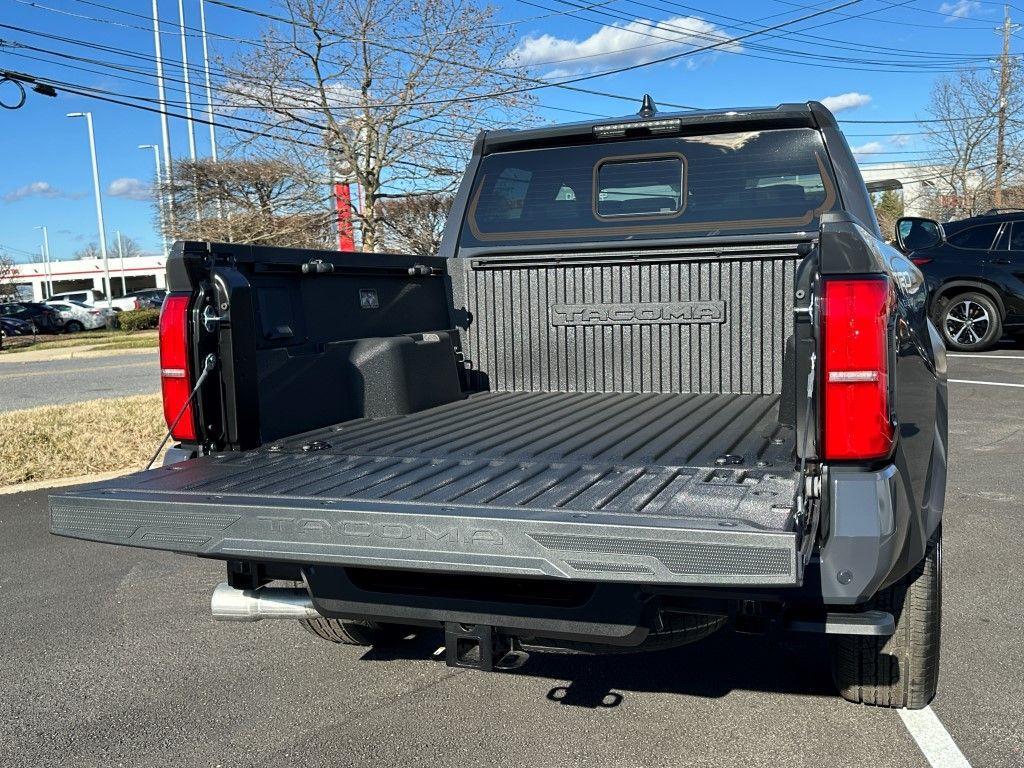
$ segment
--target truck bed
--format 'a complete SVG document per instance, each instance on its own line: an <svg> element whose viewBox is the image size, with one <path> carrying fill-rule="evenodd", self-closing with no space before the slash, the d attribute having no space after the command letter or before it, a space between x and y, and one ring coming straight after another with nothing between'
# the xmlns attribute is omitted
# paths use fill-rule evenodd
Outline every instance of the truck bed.
<svg viewBox="0 0 1024 768"><path fill-rule="evenodd" d="M778 424L778 395L489 392L411 414L380 419L359 419L281 440L252 451L216 454L51 496L51 527L55 533L109 542L223 557L592 580L690 584L796 584L800 577L793 509L795 488L793 429Z"/></svg>

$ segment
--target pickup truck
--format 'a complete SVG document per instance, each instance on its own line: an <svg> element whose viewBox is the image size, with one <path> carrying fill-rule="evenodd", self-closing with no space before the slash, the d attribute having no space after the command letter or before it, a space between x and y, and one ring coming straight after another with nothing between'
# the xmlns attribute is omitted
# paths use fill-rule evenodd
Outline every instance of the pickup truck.
<svg viewBox="0 0 1024 768"><path fill-rule="evenodd" d="M827 634L839 693L852 701L888 707L924 707L936 693L940 639L942 515L946 482L947 404L944 347L928 317L921 271L883 240L854 158L831 113L819 103L659 115L649 102L637 117L479 134L437 256L298 250L200 242L177 242L166 267L169 290L160 321L160 364L165 416L175 443L160 468L52 494L51 531L59 535L225 560L227 577L211 594L215 619L295 619L326 641L383 644L417 631L444 632L442 657L451 665L493 670L518 667L533 653L639 651L696 641L722 629Z"/></svg>

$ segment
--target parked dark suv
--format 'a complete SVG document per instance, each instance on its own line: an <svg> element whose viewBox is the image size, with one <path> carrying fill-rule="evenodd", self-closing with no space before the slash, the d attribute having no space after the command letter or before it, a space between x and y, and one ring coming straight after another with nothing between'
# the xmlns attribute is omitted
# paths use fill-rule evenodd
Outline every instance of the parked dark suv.
<svg viewBox="0 0 1024 768"><path fill-rule="evenodd" d="M929 293L929 313L949 349L965 351L981 351L993 347L1005 333L1024 339L1024 210L994 210L982 215L941 225L929 219L908 216L899 220L895 229L898 243L924 273Z"/></svg>
<svg viewBox="0 0 1024 768"><path fill-rule="evenodd" d="M36 333L57 333L62 329L63 321L59 313L44 304L33 302L16 301L0 303L0 317L11 317L22 321L31 324Z"/></svg>

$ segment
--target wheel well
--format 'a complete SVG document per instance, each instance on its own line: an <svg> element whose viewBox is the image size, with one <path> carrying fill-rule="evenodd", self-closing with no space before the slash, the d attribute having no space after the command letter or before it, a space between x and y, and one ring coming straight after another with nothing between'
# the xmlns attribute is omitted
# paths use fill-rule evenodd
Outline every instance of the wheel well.
<svg viewBox="0 0 1024 768"><path fill-rule="evenodd" d="M932 298L930 304L930 310L934 311L937 304L942 300L953 298L964 293L975 292L984 294L994 302L1000 315L1000 320L1005 320L1006 311L1002 301L997 292L987 285L980 283L957 282L944 285Z"/></svg>

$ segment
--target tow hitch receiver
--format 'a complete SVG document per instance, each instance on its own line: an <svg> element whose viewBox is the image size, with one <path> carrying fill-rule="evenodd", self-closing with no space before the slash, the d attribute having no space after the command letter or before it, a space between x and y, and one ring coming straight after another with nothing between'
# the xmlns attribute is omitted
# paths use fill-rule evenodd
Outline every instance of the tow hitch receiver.
<svg viewBox="0 0 1024 768"><path fill-rule="evenodd" d="M445 646L434 655L439 656L443 649L446 666L476 669L486 671L518 669L528 660L528 655L513 637L501 634L494 627L481 624L470 625L453 622L445 622Z"/></svg>

